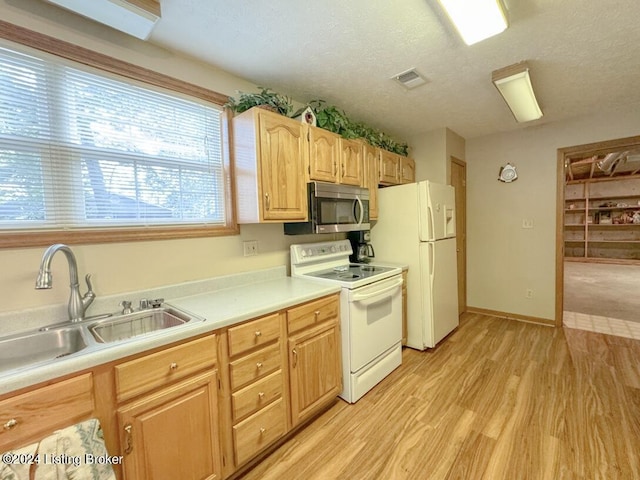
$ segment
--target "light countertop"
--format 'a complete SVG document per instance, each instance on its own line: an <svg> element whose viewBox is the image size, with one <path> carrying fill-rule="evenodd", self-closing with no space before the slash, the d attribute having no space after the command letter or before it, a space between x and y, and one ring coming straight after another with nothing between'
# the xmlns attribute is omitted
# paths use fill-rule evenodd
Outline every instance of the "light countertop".
<svg viewBox="0 0 640 480"><path fill-rule="evenodd" d="M156 332L139 337L107 344L93 343L84 350L44 365L19 369L0 374L0 395L15 390L79 371L188 338L210 332L298 304L340 291L340 286L296 278L280 276L257 282L188 295L172 297L168 295L164 303L204 318L204 322L197 322Z"/></svg>

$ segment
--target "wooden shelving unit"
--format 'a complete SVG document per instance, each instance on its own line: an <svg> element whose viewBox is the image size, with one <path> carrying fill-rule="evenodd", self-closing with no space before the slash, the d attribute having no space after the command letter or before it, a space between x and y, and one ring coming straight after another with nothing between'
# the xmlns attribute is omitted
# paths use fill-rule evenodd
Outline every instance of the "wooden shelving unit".
<svg viewBox="0 0 640 480"><path fill-rule="evenodd" d="M565 256L566 260L591 261L613 261L617 263L640 263L640 223L633 223L633 217L640 215L640 176L633 175L626 177L618 177L568 181L565 186L564 232Z"/></svg>

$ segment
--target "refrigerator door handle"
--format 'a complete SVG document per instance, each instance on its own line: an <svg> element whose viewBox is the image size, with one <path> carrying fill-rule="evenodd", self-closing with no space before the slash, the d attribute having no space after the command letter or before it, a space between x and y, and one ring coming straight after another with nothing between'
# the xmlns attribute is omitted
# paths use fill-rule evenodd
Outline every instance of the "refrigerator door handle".
<svg viewBox="0 0 640 480"><path fill-rule="evenodd" d="M434 218L432 208L430 204L427 208L428 220L428 241L432 241L435 240L434 225Z"/></svg>
<svg viewBox="0 0 640 480"><path fill-rule="evenodd" d="M434 252L435 246L433 242L429 242L429 248L428 246L429 256L429 270L430 282L432 286L433 284L435 268L434 262L435 264L435 256Z"/></svg>

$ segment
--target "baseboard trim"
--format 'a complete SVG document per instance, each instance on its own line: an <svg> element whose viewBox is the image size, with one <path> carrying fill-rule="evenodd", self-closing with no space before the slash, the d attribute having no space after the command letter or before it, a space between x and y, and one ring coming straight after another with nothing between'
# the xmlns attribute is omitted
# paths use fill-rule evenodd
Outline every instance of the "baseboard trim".
<svg viewBox="0 0 640 480"><path fill-rule="evenodd" d="M555 327L556 325L555 320L548 319L517 314L474 307L467 306L466 312L474 314L480 314L493 316L527 323L531 323L546 326Z"/></svg>

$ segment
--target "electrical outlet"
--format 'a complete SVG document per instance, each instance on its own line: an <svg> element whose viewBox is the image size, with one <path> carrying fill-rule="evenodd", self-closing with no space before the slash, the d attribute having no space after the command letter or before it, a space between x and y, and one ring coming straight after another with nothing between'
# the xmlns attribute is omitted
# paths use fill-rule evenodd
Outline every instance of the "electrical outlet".
<svg viewBox="0 0 640 480"><path fill-rule="evenodd" d="M533 298L533 290L531 289L526 289L525 294L525 298L529 299Z"/></svg>
<svg viewBox="0 0 640 480"><path fill-rule="evenodd" d="M244 256L254 256L258 254L258 241L253 240L255 241L244 241L243 244Z"/></svg>

